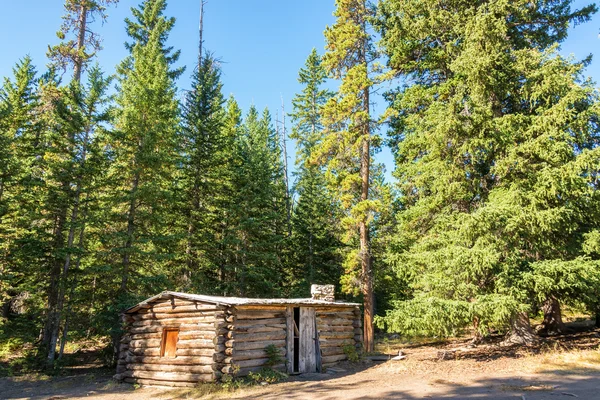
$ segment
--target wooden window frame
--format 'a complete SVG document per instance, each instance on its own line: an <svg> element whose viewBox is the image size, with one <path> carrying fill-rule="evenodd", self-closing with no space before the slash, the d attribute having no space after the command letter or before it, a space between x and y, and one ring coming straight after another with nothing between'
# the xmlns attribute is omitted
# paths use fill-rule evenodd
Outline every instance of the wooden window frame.
<svg viewBox="0 0 600 400"><path fill-rule="evenodd" d="M160 352L160 356L161 358L165 357L170 358L176 358L177 344L179 340L179 336L180 328L178 327L165 327L162 332ZM176 332L177 337L175 343L175 352L176 353L171 356L165 355L165 353L167 345L168 333L170 332Z"/></svg>

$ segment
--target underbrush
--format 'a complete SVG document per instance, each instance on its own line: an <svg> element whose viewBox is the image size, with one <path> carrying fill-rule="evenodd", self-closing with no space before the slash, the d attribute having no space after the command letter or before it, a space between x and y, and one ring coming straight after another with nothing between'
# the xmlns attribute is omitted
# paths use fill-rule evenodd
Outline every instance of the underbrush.
<svg viewBox="0 0 600 400"><path fill-rule="evenodd" d="M39 352L38 345L39 321L30 315L25 314L9 319L0 319L0 377L9 376L45 375L58 375L69 372L70 367L76 368L93 364L96 368L109 363L112 358L112 349L109 339L101 337L81 338L70 338L66 344L64 354L61 360L56 360L53 370L46 369L46 361L43 352Z"/></svg>
<svg viewBox="0 0 600 400"><path fill-rule="evenodd" d="M281 382L287 379L288 375L282 372L269 368L264 368L257 372L252 372L246 377L236 377L229 375L224 375L219 383L200 383L195 388L178 391L179 397L192 398L205 398L209 399L215 396L219 397L229 393L232 393L240 390L249 389L253 387Z"/></svg>
<svg viewBox="0 0 600 400"><path fill-rule="evenodd" d="M36 340L37 324L34 318L24 315L8 320L4 319L0 319L0 376L11 376L19 374L26 374L38 371L41 365L41 361L37 354L35 344Z"/></svg>

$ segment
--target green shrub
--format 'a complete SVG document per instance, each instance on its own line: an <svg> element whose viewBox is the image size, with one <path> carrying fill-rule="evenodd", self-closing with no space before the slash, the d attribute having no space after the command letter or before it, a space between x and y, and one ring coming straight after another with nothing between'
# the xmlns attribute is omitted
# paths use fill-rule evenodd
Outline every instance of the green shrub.
<svg viewBox="0 0 600 400"><path fill-rule="evenodd" d="M274 345L270 345L265 348L265 352L267 356L268 360L265 364L268 367L272 367L276 365L280 364L284 362L284 360L281 355L280 350Z"/></svg>
<svg viewBox="0 0 600 400"><path fill-rule="evenodd" d="M269 368L262 368L259 372L255 373L251 372L249 374L249 379L254 383L258 383L265 382L270 384L279 382L288 378L288 375L282 372Z"/></svg>
<svg viewBox="0 0 600 400"><path fill-rule="evenodd" d="M360 355L357 350L354 344L345 344L342 348L344 353L347 357L349 361L353 362L357 362L360 361Z"/></svg>

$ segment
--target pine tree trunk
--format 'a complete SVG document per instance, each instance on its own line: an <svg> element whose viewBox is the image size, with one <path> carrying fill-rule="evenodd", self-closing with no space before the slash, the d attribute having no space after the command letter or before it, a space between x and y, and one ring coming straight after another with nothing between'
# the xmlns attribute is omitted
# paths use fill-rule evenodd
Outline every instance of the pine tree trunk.
<svg viewBox="0 0 600 400"><path fill-rule="evenodd" d="M77 50L82 51L85 45L85 39L87 24L87 19L88 9L84 1L80 6L80 10L78 22L78 31ZM80 57L76 57L74 64L74 72L73 76L75 81L79 83L81 79L81 75L83 67L83 59Z"/></svg>
<svg viewBox="0 0 600 400"><path fill-rule="evenodd" d="M529 320L529 316L524 312L517 312L511 319L510 326L510 330L505 339L503 344L510 345L520 345L531 346L538 343L539 339L532 329Z"/></svg>
<svg viewBox="0 0 600 400"><path fill-rule="evenodd" d="M373 324L374 310L374 300L372 276L370 246L369 233L365 214L359 224L360 236L361 269L362 271L362 289L364 305L364 345L367 352L374 352L374 328ZM361 201L366 201L369 197L370 159L370 130L367 120L364 124L364 136L362 145L361 164L360 172L362 181L361 196ZM369 93L366 89L363 94L363 104L367 112L369 111Z"/></svg>
<svg viewBox="0 0 600 400"><path fill-rule="evenodd" d="M46 322L43 331L41 346L47 351L46 356L46 366L49 368L53 367L58 335L58 321L60 317L58 307L62 267L61 259L57 258L52 260L52 267L50 271L50 282L47 293L48 303L47 310L48 310ZM66 219L67 209L64 204L59 211L59 213L56 217L53 232L54 241L53 246L54 251L64 248L64 237L63 232ZM68 193L68 183L63 182L62 187L64 193Z"/></svg>
<svg viewBox="0 0 600 400"><path fill-rule="evenodd" d="M544 302L542 306L542 310L544 314L544 318L542 323L539 329L538 328L538 333L544 335L557 335L565 332L565 327L562 319L562 315L559 301L553 296L549 296Z"/></svg>

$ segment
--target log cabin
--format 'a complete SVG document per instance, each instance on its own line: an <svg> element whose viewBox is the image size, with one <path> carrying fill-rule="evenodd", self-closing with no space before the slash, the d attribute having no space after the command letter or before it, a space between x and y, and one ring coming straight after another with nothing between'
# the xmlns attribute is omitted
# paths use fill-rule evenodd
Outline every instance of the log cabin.
<svg viewBox="0 0 600 400"><path fill-rule="evenodd" d="M292 374L318 372L347 358L350 349L362 347L362 329L359 305L355 303L336 302L333 298L333 285L312 285L312 298L300 299L260 299L211 296L165 291L122 312L123 334L120 343L116 379L142 385L192 387L201 382L219 381L224 375L240 377L268 366Z"/></svg>

